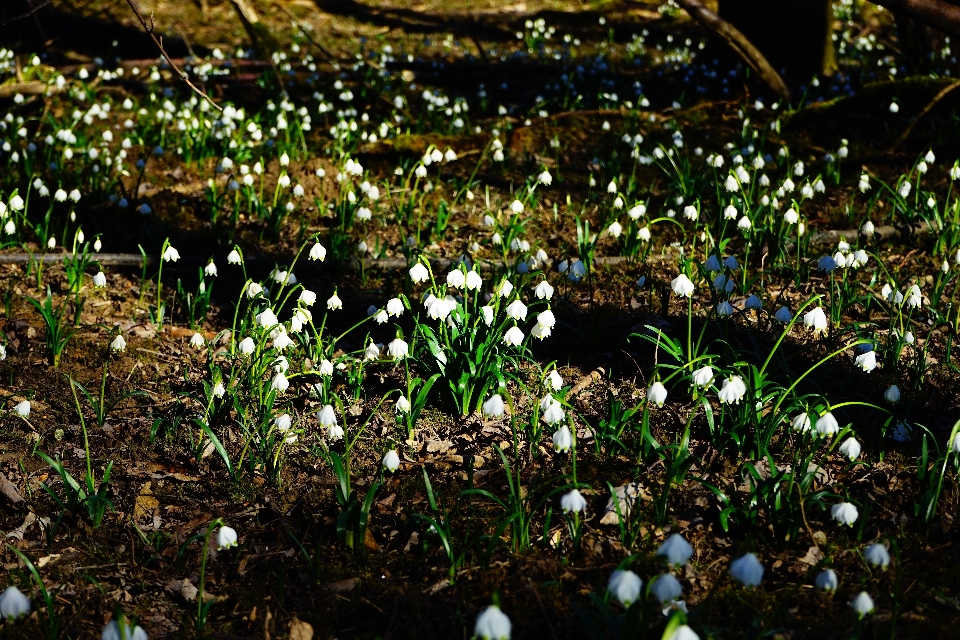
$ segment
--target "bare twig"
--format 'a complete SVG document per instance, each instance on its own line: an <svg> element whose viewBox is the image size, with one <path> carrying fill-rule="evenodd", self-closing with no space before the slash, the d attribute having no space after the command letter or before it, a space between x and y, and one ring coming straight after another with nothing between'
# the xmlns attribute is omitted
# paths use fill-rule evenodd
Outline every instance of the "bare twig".
<svg viewBox="0 0 960 640"><path fill-rule="evenodd" d="M790 100L789 90L781 77L758 49L737 29L732 25L707 8L697 0L676 0L678 5L685 9L690 16L704 27L723 39L772 90L783 99Z"/></svg>
<svg viewBox="0 0 960 640"><path fill-rule="evenodd" d="M222 108L218 105L203 91L194 85L186 75L174 62L165 50L160 39L156 35L154 21L151 14L150 24L148 25L145 19L134 2L134 0L127 0L127 3L133 11L144 29L154 42L163 57L180 78L184 82L198 95L217 110L222 112Z"/></svg>
<svg viewBox="0 0 960 640"><path fill-rule="evenodd" d="M45 0L35 7L31 5L31 9L25 13L5 20L0 22L0 26L4 26L18 21L35 15L39 10L48 5L51 4L52 0Z"/></svg>
<svg viewBox="0 0 960 640"><path fill-rule="evenodd" d="M908 126L887 151L891 153L907 139L918 122L926 115L945 97L954 90L960 86L960 81L956 81L940 90L917 116L912 120Z"/></svg>

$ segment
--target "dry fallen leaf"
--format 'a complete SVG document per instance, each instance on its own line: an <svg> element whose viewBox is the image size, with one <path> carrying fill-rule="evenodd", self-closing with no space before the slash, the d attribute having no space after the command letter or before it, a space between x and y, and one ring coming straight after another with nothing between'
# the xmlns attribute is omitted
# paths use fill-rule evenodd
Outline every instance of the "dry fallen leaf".
<svg viewBox="0 0 960 640"><path fill-rule="evenodd" d="M195 602L199 591L189 580L184 580L181 586L180 591L181 596L188 602Z"/></svg>
<svg viewBox="0 0 960 640"><path fill-rule="evenodd" d="M324 584L325 589L335 592L343 592L351 590L360 584L360 578L351 578Z"/></svg>
<svg viewBox="0 0 960 640"><path fill-rule="evenodd" d="M19 493L15 485L4 475L0 473L0 494L4 495L11 503L18 503L23 501L23 497Z"/></svg>
<svg viewBox="0 0 960 640"><path fill-rule="evenodd" d="M154 509L160 505L159 501L152 495L151 486L151 482L148 482L143 485L134 505L134 520L148 519L152 519Z"/></svg>
<svg viewBox="0 0 960 640"><path fill-rule="evenodd" d="M42 568L49 564L54 562L60 558L62 554L51 554L46 556L39 558L37 562L37 567Z"/></svg>
<svg viewBox="0 0 960 640"><path fill-rule="evenodd" d="M289 640L312 640L314 631L312 626L308 623L300 620L295 617L290 623L289 632Z"/></svg>

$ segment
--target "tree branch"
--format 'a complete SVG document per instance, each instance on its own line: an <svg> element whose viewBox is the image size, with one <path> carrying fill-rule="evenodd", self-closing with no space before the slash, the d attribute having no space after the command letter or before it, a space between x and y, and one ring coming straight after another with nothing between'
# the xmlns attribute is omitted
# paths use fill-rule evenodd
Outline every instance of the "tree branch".
<svg viewBox="0 0 960 640"><path fill-rule="evenodd" d="M869 0L875 4L882 6L889 10L899 12L915 19L934 29L955 37L960 37L960 7L940 0Z"/></svg>
<svg viewBox="0 0 960 640"><path fill-rule="evenodd" d="M732 25L707 8L697 0L676 0L677 4L688 12L690 16L704 27L724 40L764 82L772 90L783 99L789 100L790 96L789 90L783 80L762 54L741 32Z"/></svg>
<svg viewBox="0 0 960 640"><path fill-rule="evenodd" d="M131 7L146 33L151 37L163 57L180 78L184 82L197 94L213 107L222 113L222 108L218 105L203 91L194 85L186 75L174 62L166 52L161 42L155 34L155 27L152 15L149 26L133 0L127 0L127 4Z"/></svg>

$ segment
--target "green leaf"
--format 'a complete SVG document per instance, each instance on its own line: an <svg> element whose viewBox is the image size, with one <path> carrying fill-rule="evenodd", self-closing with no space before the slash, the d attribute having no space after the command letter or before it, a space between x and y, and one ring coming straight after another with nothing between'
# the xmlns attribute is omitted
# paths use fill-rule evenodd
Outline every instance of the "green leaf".
<svg viewBox="0 0 960 640"><path fill-rule="evenodd" d="M233 467L229 455L219 439L206 422L198 418L193 421L201 428L211 441L223 460L231 476L233 475Z"/></svg>

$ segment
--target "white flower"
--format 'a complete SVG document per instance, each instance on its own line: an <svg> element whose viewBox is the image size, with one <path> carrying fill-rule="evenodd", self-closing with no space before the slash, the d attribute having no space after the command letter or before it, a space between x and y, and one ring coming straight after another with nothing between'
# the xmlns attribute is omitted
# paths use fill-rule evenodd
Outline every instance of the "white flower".
<svg viewBox="0 0 960 640"><path fill-rule="evenodd" d="M506 307L506 314L511 318L515 320L525 320L527 313L527 308L521 300L516 300Z"/></svg>
<svg viewBox="0 0 960 640"><path fill-rule="evenodd" d="M280 351L282 351L295 343L280 327L281 330L277 332L273 340L273 347Z"/></svg>
<svg viewBox="0 0 960 640"><path fill-rule="evenodd" d="M467 290L479 290L481 287L483 282L481 277L476 271L472 270L466 274L465 283Z"/></svg>
<svg viewBox="0 0 960 640"><path fill-rule="evenodd" d="M206 344L203 335L197 331L191 338L189 342L189 345L194 348L201 348Z"/></svg>
<svg viewBox="0 0 960 640"><path fill-rule="evenodd" d="M859 355L855 359L856 364L866 372L871 372L877 367L876 354L873 350Z"/></svg>
<svg viewBox="0 0 960 640"><path fill-rule="evenodd" d="M827 569L818 574L815 580L815 584L816 588L825 591L835 591L838 587L838 577L834 570L831 569Z"/></svg>
<svg viewBox="0 0 960 640"><path fill-rule="evenodd" d="M873 600L866 592L860 592L853 600L850 605L856 612L861 619L865 616L873 611L875 607ZM891 104L891 111L895 112L893 108L896 104Z"/></svg>
<svg viewBox="0 0 960 640"><path fill-rule="evenodd" d="M395 409L396 413L407 413L411 410L411 405L405 396L401 395L396 402Z"/></svg>
<svg viewBox="0 0 960 640"><path fill-rule="evenodd" d="M10 622L16 619L27 615L30 611L31 606L29 598L25 595L15 586L8 586L0 596L0 617Z"/></svg>
<svg viewBox="0 0 960 640"><path fill-rule="evenodd" d="M268 308L256 315L256 319L260 327L267 328L273 327L277 325L279 321L272 309Z"/></svg>
<svg viewBox="0 0 960 640"><path fill-rule="evenodd" d="M622 231L622 225L618 221L614 221L608 228L609 234L617 239L621 235Z"/></svg>
<svg viewBox="0 0 960 640"><path fill-rule="evenodd" d="M890 563L891 559L887 547L879 543L875 543L868 546L864 549L864 557L868 563L875 567L886 569Z"/></svg>
<svg viewBox="0 0 960 640"><path fill-rule="evenodd" d="M658 381L654 381L647 390L647 400L657 406L662 406L666 400L668 393L663 384Z"/></svg>
<svg viewBox="0 0 960 640"><path fill-rule="evenodd" d="M364 360L375 360L379 358L380 354L380 347L375 343L371 341L365 349L364 352Z"/></svg>
<svg viewBox="0 0 960 640"><path fill-rule="evenodd" d="M681 273L680 275L671 282L671 287L674 294L679 296L690 297L694 291L694 284L686 275Z"/></svg>
<svg viewBox="0 0 960 640"><path fill-rule="evenodd" d="M484 322L488 328L492 324L494 317L494 309L489 306L483 306L480 310L482 314Z"/></svg>
<svg viewBox="0 0 960 640"><path fill-rule="evenodd" d="M707 387L713 379L714 375L714 371L711 366L707 365L693 372L692 377L692 383L700 387Z"/></svg>
<svg viewBox="0 0 960 640"><path fill-rule="evenodd" d="M722 387L719 392L718 396L721 402L727 404L738 404L746 392L746 387L740 376L732 376L724 380Z"/></svg>
<svg viewBox="0 0 960 640"><path fill-rule="evenodd" d="M222 382L217 382L214 386L212 390L212 394L217 398L222 398L226 392L226 388Z"/></svg>
<svg viewBox="0 0 960 640"><path fill-rule="evenodd" d="M764 571L764 568L757 558L753 553L748 553L732 562L730 568L731 573L734 578L748 587L756 587L761 583Z"/></svg>
<svg viewBox="0 0 960 640"><path fill-rule="evenodd" d="M513 326L505 332L503 339L504 343L510 346L518 346L523 342L524 336L523 332L517 327ZM536 326L542 326L541 324Z"/></svg>
<svg viewBox="0 0 960 640"><path fill-rule="evenodd" d="M568 453L571 449L573 445L573 440L572 435L569 429L565 424L553 434L552 439L555 451L558 453Z"/></svg>
<svg viewBox="0 0 960 640"><path fill-rule="evenodd" d="M289 386L289 382L285 376L283 372L277 372L271 382L271 389L276 389L280 393L284 393Z"/></svg>
<svg viewBox="0 0 960 640"><path fill-rule="evenodd" d="M511 623L508 617L495 605L491 605L483 612L478 617L475 625L474 636L481 640L509 640L511 636Z"/></svg>
<svg viewBox="0 0 960 640"><path fill-rule="evenodd" d="M318 412L317 416L318 422L321 427L327 428L338 425L337 417L333 408L332 405L327 404Z"/></svg>
<svg viewBox="0 0 960 640"><path fill-rule="evenodd" d="M126 347L126 342L122 336L118 334L110 344L110 348L115 351L124 351Z"/></svg>
<svg viewBox="0 0 960 640"><path fill-rule="evenodd" d="M665 557L669 565L677 567L685 565L692 556L693 551L691 546L679 533L674 533L669 536L661 545L655 555Z"/></svg>
<svg viewBox="0 0 960 640"><path fill-rule="evenodd" d="M538 176L538 182L547 186L552 185L552 177L549 171L545 170Z"/></svg>
<svg viewBox="0 0 960 640"><path fill-rule="evenodd" d="M740 186L737 180L733 174L729 174L724 182L724 186L727 191L732 192L736 192L740 190Z"/></svg>
<svg viewBox="0 0 960 640"><path fill-rule="evenodd" d="M148 635L139 625L132 628L128 622L124 622L122 630L116 620L112 620L104 628L101 636L101 640L148 640Z"/></svg>
<svg viewBox="0 0 960 640"><path fill-rule="evenodd" d="M392 449L384 455L382 462L383 467L392 473L398 469L400 465L400 459L396 450Z"/></svg>
<svg viewBox="0 0 960 640"><path fill-rule="evenodd" d="M435 320L445 320L452 310L456 305L455 300L452 305L446 298L443 299L437 298L431 294L424 302L427 312L428 317Z"/></svg>
<svg viewBox="0 0 960 640"><path fill-rule="evenodd" d="M643 204L638 204L627 211L628 215L631 219L636 220L645 215L646 211L646 206Z"/></svg>
<svg viewBox="0 0 960 640"><path fill-rule="evenodd" d="M228 526L221 526L218 531L217 538L218 549L221 550L232 548L237 546L238 542L238 536L236 531L232 528Z"/></svg>
<svg viewBox="0 0 960 640"><path fill-rule="evenodd" d="M466 280L465 275L460 269L456 269L449 272L446 279L447 285L456 288L460 289L464 288Z"/></svg>
<svg viewBox="0 0 960 640"><path fill-rule="evenodd" d="M523 212L524 206L520 201L515 199L510 206L511 211L515 214L519 214Z"/></svg>
<svg viewBox="0 0 960 640"><path fill-rule="evenodd" d="M168 246L162 255L162 259L166 262L175 262L180 259L180 255L178 251L173 246Z"/></svg>
<svg viewBox="0 0 960 640"><path fill-rule="evenodd" d="M835 434L839 431L839 425L835 417L828 411L817 420L815 426L816 430L820 435L827 436L831 436Z"/></svg>
<svg viewBox="0 0 960 640"><path fill-rule="evenodd" d="M796 224L799 220L799 214L795 209L791 207L784 214L784 220L789 224Z"/></svg>
<svg viewBox="0 0 960 640"><path fill-rule="evenodd" d="M327 251L323 245L319 243L315 243L310 250L308 257L309 260L317 261L318 260L322 262L325 260L326 255Z"/></svg>
<svg viewBox="0 0 960 640"><path fill-rule="evenodd" d="M848 437L839 447L839 453L847 457L852 461L856 460L859 456L861 452L861 444L853 437Z"/></svg>
<svg viewBox="0 0 960 640"><path fill-rule="evenodd" d="M664 573L655 578L649 587L650 592L663 604L670 602L679 598L682 594L682 587L677 579L672 574Z"/></svg>
<svg viewBox="0 0 960 640"><path fill-rule="evenodd" d="M699 636L692 628L684 624L675 628L672 634L663 640L700 640Z"/></svg>
<svg viewBox="0 0 960 640"><path fill-rule="evenodd" d="M397 338L387 344L387 352L389 356L396 360L407 357L409 354L409 346L405 341L399 338Z"/></svg>
<svg viewBox="0 0 960 640"><path fill-rule="evenodd" d="M238 345L239 350L242 355L250 355L255 349L256 345L254 341L251 337L247 337L240 341Z"/></svg>
<svg viewBox="0 0 960 640"><path fill-rule="evenodd" d="M302 303L307 306L311 306L316 303L317 296L315 292L305 289L303 289L299 295L298 301Z"/></svg>
<svg viewBox="0 0 960 640"><path fill-rule="evenodd" d="M639 597L642 586L642 580L634 572L627 570L615 570L610 577L608 584L608 591L627 608Z"/></svg>
<svg viewBox="0 0 960 640"><path fill-rule="evenodd" d="M561 404L548 395L547 397L552 401L544 411L542 417L545 422L550 425L563 421L565 417L565 413L562 408Z"/></svg>
<svg viewBox="0 0 960 640"><path fill-rule="evenodd" d="M339 310L343 308L343 304L336 292L327 300L327 306L328 310Z"/></svg>
<svg viewBox="0 0 960 640"><path fill-rule="evenodd" d="M255 282L250 282L247 287L246 293L249 298L254 298L263 292L263 287L259 283Z"/></svg>
<svg viewBox="0 0 960 640"><path fill-rule="evenodd" d="M500 283L495 290L500 298L505 298L509 297L514 288L513 284L505 278L503 278Z"/></svg>
<svg viewBox="0 0 960 640"><path fill-rule="evenodd" d="M563 385L563 379L554 368L546 377L546 382L548 383L549 387L556 391L560 390Z"/></svg>
<svg viewBox="0 0 960 640"><path fill-rule="evenodd" d="M495 394L482 404L483 414L490 417L498 417L504 415L504 403L502 398L499 394Z"/></svg>
<svg viewBox="0 0 960 640"><path fill-rule="evenodd" d="M851 526L855 523L859 516L859 512L856 506L847 502L841 502L832 506L831 511L832 518L841 524Z"/></svg>
<svg viewBox="0 0 960 640"><path fill-rule="evenodd" d="M791 426L795 431L808 432L811 428L811 422L808 413L801 413L794 417L791 422Z"/></svg>
<svg viewBox="0 0 960 640"><path fill-rule="evenodd" d="M227 256L227 260L228 264L242 264L242 259L240 253L234 248Z"/></svg>
<svg viewBox="0 0 960 640"><path fill-rule="evenodd" d="M694 221L698 219L699 213L695 207L691 205L686 205L683 210L683 216L688 219Z"/></svg>
<svg viewBox="0 0 960 640"><path fill-rule="evenodd" d="M422 283L429 279L429 272L423 264L418 262L409 271L409 275L414 283Z"/></svg>
<svg viewBox="0 0 960 640"><path fill-rule="evenodd" d="M827 327L827 319L824 312L821 307L816 307L805 314L803 320L805 326L812 328L815 333L824 331Z"/></svg>
<svg viewBox="0 0 960 640"><path fill-rule="evenodd" d="M587 506L587 502L580 492L576 489L573 489L562 497L560 501L561 507L564 513L577 512L584 512Z"/></svg>
<svg viewBox="0 0 960 640"><path fill-rule="evenodd" d="M105 274L100 270L93 278L93 283L96 288L101 288L105 286L107 282Z"/></svg>
<svg viewBox="0 0 960 640"><path fill-rule="evenodd" d="M542 280L536 287L534 291L537 298L540 299L551 299L554 289L546 280Z"/></svg>

